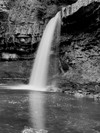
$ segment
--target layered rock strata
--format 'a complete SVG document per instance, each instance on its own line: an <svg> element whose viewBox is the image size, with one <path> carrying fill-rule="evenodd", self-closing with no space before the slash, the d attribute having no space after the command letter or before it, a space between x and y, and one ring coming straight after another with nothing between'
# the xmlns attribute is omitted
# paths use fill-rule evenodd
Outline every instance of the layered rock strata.
<svg viewBox="0 0 100 133"><path fill-rule="evenodd" d="M74 84L78 87L83 86L87 89L88 84L92 89L100 85L100 2L97 2L95 1L86 6L82 6L78 11L71 15L70 15L63 19L62 34L61 43L59 47L60 60L61 68L63 73L62 73L64 80L65 84Z"/></svg>

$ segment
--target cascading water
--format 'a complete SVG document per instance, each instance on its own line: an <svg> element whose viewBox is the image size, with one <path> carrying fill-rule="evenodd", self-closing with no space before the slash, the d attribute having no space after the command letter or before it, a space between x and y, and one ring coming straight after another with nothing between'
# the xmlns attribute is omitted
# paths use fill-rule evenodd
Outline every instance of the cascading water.
<svg viewBox="0 0 100 133"><path fill-rule="evenodd" d="M47 25L40 43L35 60L33 67L31 76L29 84L29 86L32 86L32 89L38 91L46 91L47 80L47 76L48 72L49 61L51 46L54 36L55 31L57 27L58 25L59 27L60 16L60 12L58 12L56 16L52 19L50 21ZM45 129L45 106L46 96L45 96L40 93L30 93L30 108L32 119L33 127L38 130Z"/></svg>
<svg viewBox="0 0 100 133"><path fill-rule="evenodd" d="M60 12L58 12L55 17L50 20L46 27L42 37L41 41L39 45L39 47L37 51L36 57L34 62L31 75L30 80L28 85L21 85L9 87L12 89L23 89L41 91L46 91L47 80L47 76L48 72L49 61L51 46L52 42L54 38L54 35L56 28L59 29L61 24L60 25L61 20L61 16ZM57 34L59 34L58 32Z"/></svg>
<svg viewBox="0 0 100 133"><path fill-rule="evenodd" d="M48 24L47 25L42 38L37 52L36 58L34 63L32 72L29 84L32 86L41 87L45 89L47 83L47 79L48 67L50 54L51 46L52 42L54 38L54 35L56 27L60 20L60 12L58 12L56 16L50 20Z"/></svg>
<svg viewBox="0 0 100 133"><path fill-rule="evenodd" d="M10 86L8 86L8 88L13 89L21 90L23 89L41 91L46 91L47 80L47 76L48 72L49 61L51 46L52 42L54 38L54 35L56 28L60 28L57 26L61 25L58 23L62 22L60 20L60 12L58 12L56 16L50 20L46 27L45 32L44 30L43 36L40 43L34 63L33 67L32 72L29 83L28 85ZM45 98L46 98L42 93L36 92L30 92L29 97L29 101L31 117L31 120L33 124L33 129L37 129L40 132L46 131L40 129L45 129L45 110L44 112L45 104ZM27 132L26 130L25 132Z"/></svg>

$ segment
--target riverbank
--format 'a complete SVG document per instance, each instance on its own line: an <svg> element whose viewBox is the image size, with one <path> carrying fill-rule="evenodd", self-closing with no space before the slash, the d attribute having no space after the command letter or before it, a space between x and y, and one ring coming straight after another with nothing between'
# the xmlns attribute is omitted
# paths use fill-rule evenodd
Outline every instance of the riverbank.
<svg viewBox="0 0 100 133"><path fill-rule="evenodd" d="M57 85L61 88L57 90L59 91L60 89L60 92L71 95L75 96L77 98L82 98L86 97L87 98L91 98L95 100L100 100L100 84L98 83L93 83L93 82L85 84L78 84L77 82L73 82L67 81L66 82L62 80L62 81L58 83L60 85Z"/></svg>

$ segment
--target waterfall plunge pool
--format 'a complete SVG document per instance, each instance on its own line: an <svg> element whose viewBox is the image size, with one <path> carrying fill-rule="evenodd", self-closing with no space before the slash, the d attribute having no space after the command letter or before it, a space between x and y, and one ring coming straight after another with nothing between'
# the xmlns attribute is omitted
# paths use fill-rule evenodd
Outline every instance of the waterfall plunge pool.
<svg viewBox="0 0 100 133"><path fill-rule="evenodd" d="M53 133L100 133L100 105L99 101L97 102L93 101L93 99L84 98L80 99L75 98L75 97L64 94L58 93L54 93L42 92L32 91L25 86L24 85L24 89L22 90L22 85L20 91L20 87L0 86L0 133ZM11 81L13 84L13 79L15 82L15 78L20 80L21 78L22 77L26 79L29 77L30 71L30 63L26 62L15 62L17 63L9 62L4 62L0 67L1 71L0 72L1 83L5 84L4 79L6 79L7 83ZM58 14L50 23L51 28L52 26L51 22L53 22L55 28L57 21L59 17L59 12ZM41 79L48 79L42 77L46 77L44 73L43 73L41 77ZM40 72L42 72L38 70L38 77L40 77ZM34 77L32 77L30 84L32 84ZM38 80L36 80L35 85L39 84L38 83ZM42 83L44 84L40 84L41 86L45 85L45 82ZM52 40L52 38L48 37L50 38L50 44ZM47 62L47 65L43 68L47 68L48 64ZM28 89L24 91L25 87ZM54 29L53 27L52 32L53 33ZM41 61L39 67L42 63ZM53 34L50 36L53 37ZM50 32L51 30L49 26ZM35 75L34 72L33 75ZM42 37L45 38L47 37ZM50 53L49 51L48 54ZM41 69L44 70L46 69ZM38 79L40 78L35 78ZM7 87L8 89L5 88Z"/></svg>
<svg viewBox="0 0 100 133"><path fill-rule="evenodd" d="M41 122L44 127L44 131L48 131L46 132L51 133L99 133L100 131L100 101L96 102L92 99L85 98L79 99L76 98L72 96L67 95L60 93L37 92L33 91L23 90L18 90L2 89L0 86L0 132L3 133L33 133L34 126L37 126L36 123L40 125L41 127ZM32 115L36 112L35 108L39 110L40 111L35 113L38 115ZM39 102L37 104L36 102L36 107L32 105L37 101ZM37 119L35 120L35 116L42 119L43 120ZM34 119L34 125L33 123L32 119L33 121ZM32 109L29 108L32 106ZM30 101L32 101L31 103L30 105ZM41 109L39 105L41 105ZM42 122L44 122L44 126L43 123ZM26 130L27 132L24 131Z"/></svg>

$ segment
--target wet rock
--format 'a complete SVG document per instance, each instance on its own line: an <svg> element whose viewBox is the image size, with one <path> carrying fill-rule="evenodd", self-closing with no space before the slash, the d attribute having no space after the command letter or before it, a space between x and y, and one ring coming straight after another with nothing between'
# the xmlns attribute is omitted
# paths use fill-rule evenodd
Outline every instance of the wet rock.
<svg viewBox="0 0 100 133"><path fill-rule="evenodd" d="M99 16L100 12L100 2L92 2L92 3L86 6L80 8L77 12L72 15L68 16L64 21L64 25L62 27L62 34L61 43L59 47L60 48L59 52L60 56L60 61L62 65L62 69L63 69L64 73L63 75L65 80L78 84L83 84L93 83L93 82L98 84L100 81L100 60L99 62L100 54L100 49L99 45L100 39L99 37L100 25L99 26L100 20ZM99 86L98 89L99 91Z"/></svg>
<svg viewBox="0 0 100 133"><path fill-rule="evenodd" d="M67 5L75 3L78 0L46 0L48 1L42 0L37 0L34 2L35 1L26 0L28 1L23 0L19 1L21 0L12 1L14 0L5 0L5 2L2 0L1 0L0 9L0 20L2 20L4 25L5 20L6 21L6 25L7 29L6 31L4 26L4 33L7 32L8 32L12 35L16 34L16 31L19 30L19 33L22 34L23 34L22 31L24 31L24 34L31 34L32 36L32 43L34 43L39 42L43 33L43 31L47 23L50 19L51 18L60 10L63 5ZM27 32L32 32L30 33L25 33Z"/></svg>
<svg viewBox="0 0 100 133"><path fill-rule="evenodd" d="M12 53L2 53L2 57L1 58L5 60L14 60L18 59L18 55L14 53L10 54Z"/></svg>
<svg viewBox="0 0 100 133"><path fill-rule="evenodd" d="M81 98L85 97L84 94L76 92L74 95L76 98Z"/></svg>
<svg viewBox="0 0 100 133"><path fill-rule="evenodd" d="M47 88L47 92L61 92L61 91L58 87L51 85L53 86L48 86Z"/></svg>
<svg viewBox="0 0 100 133"><path fill-rule="evenodd" d="M76 4L68 5L62 8L62 18L65 19L67 19L65 18L73 14L79 10L80 8L88 5L93 2L98 1L96 0L88 0L82 1L84 0L79 0L75 3Z"/></svg>

